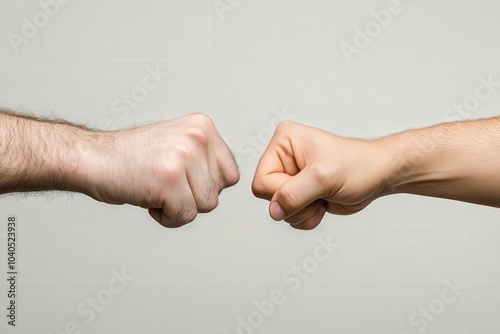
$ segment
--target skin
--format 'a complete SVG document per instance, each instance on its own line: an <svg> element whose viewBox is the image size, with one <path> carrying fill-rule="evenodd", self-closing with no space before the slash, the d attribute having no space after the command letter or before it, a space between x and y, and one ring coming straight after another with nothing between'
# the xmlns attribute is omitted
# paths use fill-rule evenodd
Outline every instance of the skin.
<svg viewBox="0 0 500 334"><path fill-rule="evenodd" d="M237 183L239 179L238 167L230 151L219 134L210 118L203 114L192 114L176 119L118 131L107 132L95 131L63 121L44 120L3 111L0 115L0 155L2 159L0 166L0 194L15 192L54 190L70 191L83 193L99 201L111 204L129 204L146 208L155 220L165 227L180 227L194 220L198 213L210 212L217 207L219 194L224 189Z"/></svg>
<svg viewBox="0 0 500 334"><path fill-rule="evenodd" d="M252 185L254 196L270 201L269 211L272 218L278 221L285 220L294 228L308 230L318 226L326 212L342 215L357 213L379 197L393 194L404 193L450 199L496 207L500 207L500 117L482 120L446 123L422 129L412 130L374 140L363 140L340 137L319 129L287 121L279 124L258 165Z"/></svg>

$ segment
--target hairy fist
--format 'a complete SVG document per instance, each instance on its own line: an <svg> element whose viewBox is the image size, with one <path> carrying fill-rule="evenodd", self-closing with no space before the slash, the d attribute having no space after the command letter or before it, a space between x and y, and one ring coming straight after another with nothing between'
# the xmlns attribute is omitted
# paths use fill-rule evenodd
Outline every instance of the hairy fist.
<svg viewBox="0 0 500 334"><path fill-rule="evenodd" d="M168 227L179 227L193 221L198 213L208 212L217 207L219 194L225 188L236 184L239 179L238 167L230 151L216 129L211 119L203 114L191 114L177 119L110 133L107 134L108 145L103 145L103 149L98 149L100 158L94 162L102 166L94 166L91 176L91 186L90 196L103 202L115 204L132 204L148 209L151 216L162 225Z"/></svg>

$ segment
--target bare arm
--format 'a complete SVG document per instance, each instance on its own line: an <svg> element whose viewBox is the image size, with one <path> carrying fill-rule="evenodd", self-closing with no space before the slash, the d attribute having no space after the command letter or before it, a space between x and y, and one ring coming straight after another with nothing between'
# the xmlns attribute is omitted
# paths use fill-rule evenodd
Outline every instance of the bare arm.
<svg viewBox="0 0 500 334"><path fill-rule="evenodd" d="M393 180L388 179L389 183L388 193L406 193L451 199L497 207L500 207L500 117L488 119L462 122L447 123L427 128L405 132L381 139L377 142L393 157L388 166L389 173L393 176Z"/></svg>
<svg viewBox="0 0 500 334"><path fill-rule="evenodd" d="M407 193L451 199L492 206L500 207L500 117L484 120L448 123L422 129L408 131L371 141L339 137L321 130L290 122L280 124L257 168L252 187L255 195L270 201L270 215L277 220L284 220L299 229L310 229L317 226L326 212L338 214L351 214L359 211L381 196L399 193Z"/></svg>
<svg viewBox="0 0 500 334"><path fill-rule="evenodd" d="M63 121L50 121L24 115L19 115L2 110L0 114L0 193L48 190L83 191L87 182L83 165L83 158L89 155L88 151L103 134L97 134L81 126L75 126Z"/></svg>
<svg viewBox="0 0 500 334"><path fill-rule="evenodd" d="M0 115L0 193L52 190L81 192L97 200L112 204L131 204L148 209L151 216L162 225L169 227L179 227L194 220L197 214L213 210L218 204L218 196L223 189L238 183L239 173L235 160L209 117L202 114L192 114L176 119L119 131L107 132L94 131L62 121L49 121L27 116L16 115L3 111Z"/></svg>

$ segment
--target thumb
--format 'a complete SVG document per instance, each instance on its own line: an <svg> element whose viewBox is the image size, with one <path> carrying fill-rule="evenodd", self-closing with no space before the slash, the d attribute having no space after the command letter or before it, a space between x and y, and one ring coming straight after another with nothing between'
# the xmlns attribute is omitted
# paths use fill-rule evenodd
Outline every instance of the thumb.
<svg viewBox="0 0 500 334"><path fill-rule="evenodd" d="M271 200L270 207L270 214L273 219L279 221L287 218L293 215L311 203L320 198L326 197L329 191L326 180L326 178L319 177L320 173L314 172L313 168L308 167L304 168L304 169L281 185L281 186L275 193Z"/></svg>

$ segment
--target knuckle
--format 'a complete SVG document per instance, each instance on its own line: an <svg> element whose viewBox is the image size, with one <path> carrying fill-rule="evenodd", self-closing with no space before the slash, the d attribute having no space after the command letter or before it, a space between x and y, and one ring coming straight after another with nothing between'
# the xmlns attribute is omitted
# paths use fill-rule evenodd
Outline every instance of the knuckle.
<svg viewBox="0 0 500 334"><path fill-rule="evenodd" d="M212 211L212 210L216 209L219 204L219 198L216 194L215 196L211 195L208 199L204 209L208 212Z"/></svg>
<svg viewBox="0 0 500 334"><path fill-rule="evenodd" d="M260 198L266 198L267 196L268 195L266 190L267 190L265 186L260 180L254 179L251 186L252 192L255 197Z"/></svg>
<svg viewBox="0 0 500 334"><path fill-rule="evenodd" d="M229 173L229 174L226 181L227 181L228 184L226 185L231 186L232 186L236 184L240 181L240 176L239 169L238 171L237 169L233 171Z"/></svg>
<svg viewBox="0 0 500 334"><path fill-rule="evenodd" d="M318 162L311 166L311 174L314 179L315 180L319 183L325 182L330 180L331 176L331 174L330 167L325 165L326 164L322 162Z"/></svg>
<svg viewBox="0 0 500 334"><path fill-rule="evenodd" d="M238 167L235 161L233 161L233 162L227 165L228 166L227 171L225 176L226 186L230 186L234 185L238 183L240 179L240 172Z"/></svg>
<svg viewBox="0 0 500 334"><path fill-rule="evenodd" d="M213 210L218 206L219 202L219 190L220 188L215 185L215 182L212 186L208 186L205 190L204 192L204 196L195 201L198 207L199 212L203 212L204 213L209 212Z"/></svg>
<svg viewBox="0 0 500 334"><path fill-rule="evenodd" d="M189 116L194 120L192 121L202 127L207 128L213 126L213 122L211 118L207 115L203 113L194 113Z"/></svg>
<svg viewBox="0 0 500 334"><path fill-rule="evenodd" d="M166 213L164 211L158 213L158 220L159 224L166 228L174 228L178 227L177 223L168 217Z"/></svg>
<svg viewBox="0 0 500 334"><path fill-rule="evenodd" d="M288 130L293 123L294 122L292 122L288 120L283 120L285 121L281 121L276 127L275 132L278 133L276 134L281 133L285 131Z"/></svg>
<svg viewBox="0 0 500 334"><path fill-rule="evenodd" d="M175 158L178 160L184 160L189 158L194 155L193 148L188 143L184 142L179 142L174 145L173 156Z"/></svg>
<svg viewBox="0 0 500 334"><path fill-rule="evenodd" d="M162 211L166 213L162 215L162 220L161 224L166 227L171 228L178 228L183 226L191 222L196 218L198 213L194 204L190 204L187 200L183 203L179 203L176 207L170 208L163 206Z"/></svg>
<svg viewBox="0 0 500 334"><path fill-rule="evenodd" d="M185 209L187 210L182 210L183 212L178 215L178 220L177 220L180 225L178 226L182 226L187 224L193 221L197 216L197 211L193 209Z"/></svg>
<svg viewBox="0 0 500 334"><path fill-rule="evenodd" d="M188 154L191 152L191 148L190 147L187 143L183 142L179 142L175 144L175 151L179 153L180 154Z"/></svg>
<svg viewBox="0 0 500 334"><path fill-rule="evenodd" d="M221 170L218 170L218 172L213 174L212 175L211 187L212 189L208 192L211 196L208 198L213 199L213 197L218 197L218 196L226 186L227 181L226 178Z"/></svg>
<svg viewBox="0 0 500 334"><path fill-rule="evenodd" d="M286 185L283 185L278 191L277 197L279 202L285 210L288 209L293 209L297 208L300 204L297 200L297 198L294 192Z"/></svg>
<svg viewBox="0 0 500 334"><path fill-rule="evenodd" d="M184 219L186 223L189 223L195 220L197 216L197 211L195 210L191 210L187 212L186 211L184 218Z"/></svg>
<svg viewBox="0 0 500 334"><path fill-rule="evenodd" d="M204 144L208 143L208 135L207 131L202 127L196 126L188 129L186 135L190 138L198 143L200 143Z"/></svg>
<svg viewBox="0 0 500 334"><path fill-rule="evenodd" d="M180 161L170 161L167 163L160 164L160 166L156 168L158 177L163 183L168 184L176 184L177 182L182 176L184 172L184 169Z"/></svg>

